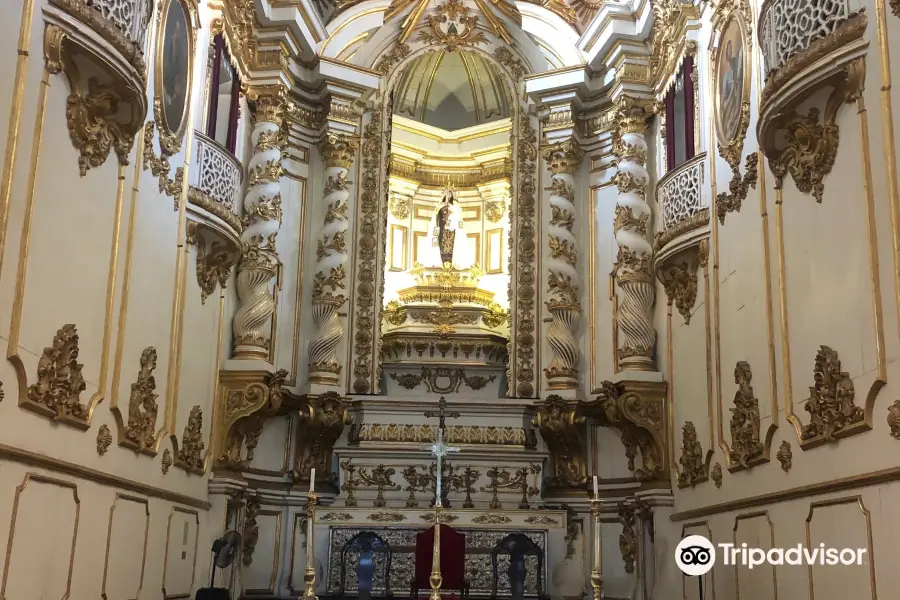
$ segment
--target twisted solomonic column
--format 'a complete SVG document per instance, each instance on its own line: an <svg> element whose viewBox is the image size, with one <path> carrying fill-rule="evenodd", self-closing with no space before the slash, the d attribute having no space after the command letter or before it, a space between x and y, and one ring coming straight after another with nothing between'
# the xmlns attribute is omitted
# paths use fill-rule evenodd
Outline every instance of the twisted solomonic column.
<svg viewBox="0 0 900 600"><path fill-rule="evenodd" d="M655 288L651 273L652 246L648 238L648 227L651 211L645 197L645 188L650 179L646 168L647 146L645 137L647 120L653 113L653 103L624 97L619 102L617 117L618 138L614 146L618 169L614 179L619 191L614 224L614 233L618 249L615 271L615 278L622 296L617 315L617 324L622 334L617 352L620 370L654 371L654 349L656 338L652 312Z"/></svg>
<svg viewBox="0 0 900 600"><path fill-rule="evenodd" d="M345 331L337 312L346 300L342 292L345 288L345 265L348 260L345 236L349 226L348 215L349 182L346 177L359 146L358 140L344 135L328 132L319 147L325 166L325 183L323 191L323 199L327 206L323 226L320 230L316 249L317 271L314 277L312 297L313 315L317 333L309 345L309 382L331 386L337 385L342 368L335 351Z"/></svg>
<svg viewBox="0 0 900 600"><path fill-rule="evenodd" d="M280 179L283 173L282 164L284 93L281 88L263 88L250 91L250 99L256 102L257 112L252 137L254 152L248 166L248 189L244 201L244 228L242 234L242 256L237 269L236 285L240 304L233 321L234 343L233 359L268 359L271 347L270 324L275 308L272 286L280 264L275 242L282 220L280 189Z"/></svg>
<svg viewBox="0 0 900 600"><path fill-rule="evenodd" d="M579 348L574 336L581 313L579 294L580 283L576 268L577 264L576 240L573 229L576 212L574 201L574 173L581 161L584 152L573 138L542 147L542 153L551 173L551 184L548 188L551 216L548 232L548 300L546 305L553 319L547 333L547 339L553 355L548 367L544 369L550 390L577 389Z"/></svg>

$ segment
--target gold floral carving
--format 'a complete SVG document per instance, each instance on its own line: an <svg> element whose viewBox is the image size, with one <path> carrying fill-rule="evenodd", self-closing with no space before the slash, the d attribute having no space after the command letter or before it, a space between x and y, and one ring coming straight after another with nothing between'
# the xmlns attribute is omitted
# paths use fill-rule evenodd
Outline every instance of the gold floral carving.
<svg viewBox="0 0 900 600"><path fill-rule="evenodd" d="M131 384L131 391L128 408L129 414L128 423L125 429L125 437L119 444L139 452L143 452L155 455L156 433L156 425L158 410L155 376L153 374L157 364L157 353L155 348L151 346L144 349L140 359L140 367L136 381Z"/></svg>
<svg viewBox="0 0 900 600"><path fill-rule="evenodd" d="M285 380L288 374L286 370L282 369L270 374L262 371L230 372L223 372L220 382L224 397L224 408L221 419L221 439L218 443L218 452L217 461L221 464L232 467L244 466L253 460L255 449L264 426L265 420L278 414L283 402Z"/></svg>
<svg viewBox="0 0 900 600"><path fill-rule="evenodd" d="M667 383L624 381L616 383L605 381L601 383L601 391L594 401L585 405L585 413L593 417L599 426L614 427L621 432L629 468L637 479L642 481L665 478L669 463L667 451L666 416L665 402ZM636 467L637 450L641 452L641 468Z"/></svg>
<svg viewBox="0 0 900 600"><path fill-rule="evenodd" d="M168 158L164 153L158 158L155 154L153 141L154 139L155 125L154 121L149 121L144 125L143 138L144 149L143 154L144 163L143 168L150 171L152 175L158 178L158 191L175 199L175 210L179 210L178 204L183 184L183 167L176 168L174 179L168 179L171 168Z"/></svg>
<svg viewBox="0 0 900 600"><path fill-rule="evenodd" d="M678 263L666 265L657 270L657 274L664 287L669 305L674 304L684 319L685 324L689 324L693 308L696 301L698 283L697 274L697 266L695 262L682 261Z"/></svg>
<svg viewBox="0 0 900 600"><path fill-rule="evenodd" d="M96 441L96 448L99 455L104 455L108 450L112 442L112 437L110 429L105 423L99 428Z"/></svg>
<svg viewBox="0 0 900 600"><path fill-rule="evenodd" d="M742 176L738 167L732 166L732 177L729 183L729 191L719 193L716 198L716 213L720 224L724 225L727 214L731 212L739 212L743 202L746 198L750 188L756 189L758 174L758 158L756 153L751 153L746 157L745 166L745 172Z"/></svg>
<svg viewBox="0 0 900 600"><path fill-rule="evenodd" d="M553 144L549 144L542 147L542 156L553 175L562 174L574 174L583 159L584 153L577 141L573 138L567 138L567 139Z"/></svg>
<svg viewBox="0 0 900 600"><path fill-rule="evenodd" d="M447 426L444 438L445 442L451 444L485 444L508 445L526 445L526 430L521 427L507 427L468 425L463 426ZM386 442L419 443L431 443L435 438L436 432L433 425L387 424L367 423L359 427L353 437L358 442L368 442L377 443Z"/></svg>
<svg viewBox="0 0 900 600"><path fill-rule="evenodd" d="M481 318L484 325L490 328L497 328L504 324L508 324L510 315L509 312L497 303L492 303L489 307L489 312L483 314Z"/></svg>
<svg viewBox="0 0 900 600"><path fill-rule="evenodd" d="M349 521L353 519L353 517L351 514L344 512L330 512L332 513L327 513L322 516L320 520L327 521Z"/></svg>
<svg viewBox="0 0 900 600"><path fill-rule="evenodd" d="M494 58L512 74L515 80L522 80L529 70L520 58L513 53L508 46L502 45L496 48L493 54Z"/></svg>
<svg viewBox="0 0 900 600"><path fill-rule="evenodd" d="M543 403L536 405L536 414L531 425L538 429L550 452L552 467L552 476L549 480L550 486L556 489L579 488L587 483L587 444L585 419L577 402L567 401L556 394L547 396Z"/></svg>
<svg viewBox="0 0 900 600"><path fill-rule="evenodd" d="M572 213L554 204L550 204L551 214L550 224L554 226L561 227L571 232L573 230L575 217ZM562 180L555 179L554 182Z"/></svg>
<svg viewBox="0 0 900 600"><path fill-rule="evenodd" d="M278 84L255 86L248 89L247 96L248 102L252 103L255 112L256 122L269 122L281 126L289 109L285 86Z"/></svg>
<svg viewBox="0 0 900 600"><path fill-rule="evenodd" d="M188 202L203 209L212 214L226 223L238 234L242 232L245 225L241 218L237 215L228 207L217 201L201 190L193 186L189 186L188 191Z"/></svg>
<svg viewBox="0 0 900 600"><path fill-rule="evenodd" d="M488 202L485 207L485 216L490 223L498 223L506 213L506 203L501 200Z"/></svg>
<svg viewBox="0 0 900 600"><path fill-rule="evenodd" d="M623 525L622 532L619 537L619 545L620 551L624 564L624 569L626 573L633 573L635 570L635 564L637 552L637 536L635 527L636 513L634 503L624 502L619 505L618 513Z"/></svg>
<svg viewBox="0 0 900 600"><path fill-rule="evenodd" d="M855 392L853 382L848 373L841 371L841 364L837 352L824 345L819 348L816 356L813 376L815 385L810 386L810 396L805 405L805 409L810 415L810 423L804 426L801 433L801 448L806 449L826 443L834 442L838 439L869 429L863 409L855 405Z"/></svg>
<svg viewBox="0 0 900 600"><path fill-rule="evenodd" d="M536 374L534 365L535 355L535 316L538 279L535 268L536 205L537 139L536 132L528 115L520 115L517 133L518 175L516 183L517 195L516 216L513 235L509 236L514 246L516 262L512 264L513 252L510 259L512 275L510 285L515 300L513 336L515 352L508 371L508 379L510 383L509 395L528 398L535 396Z"/></svg>
<svg viewBox="0 0 900 600"><path fill-rule="evenodd" d="M406 374L390 373L390 377L397 382L403 387L410 390L414 389L420 385L423 379L423 375L419 374Z"/></svg>
<svg viewBox="0 0 900 600"><path fill-rule="evenodd" d="M761 431L759 402L755 396L751 385L752 373L749 363L742 361L738 361L734 371L734 379L738 387L733 400L733 407L729 409L732 414L730 422L732 441L730 455L730 461L734 463L734 467L745 469L768 460L764 455L764 448L760 438Z"/></svg>
<svg viewBox="0 0 900 600"><path fill-rule="evenodd" d="M433 369L423 366L421 382L423 380L429 392L438 394L457 393L464 382L469 389L478 390L482 389L489 383L495 381L496 376L492 375L486 378L478 375L470 376L466 376L464 369L460 368L455 369L447 367L436 367ZM442 383L443 379L447 381L447 384Z"/></svg>
<svg viewBox="0 0 900 600"><path fill-rule="evenodd" d="M242 539L243 537L242 552L242 561L245 566L250 566L253 560L253 556L259 539L259 526L257 521L261 507L258 497L252 496L247 500Z"/></svg>
<svg viewBox="0 0 900 600"><path fill-rule="evenodd" d="M680 467L680 472L678 476L678 488L692 487L708 479L708 464L704 459L703 452L693 421L686 421L683 426L681 455L679 459Z"/></svg>
<svg viewBox="0 0 900 600"><path fill-rule="evenodd" d="M327 392L318 396L307 396L307 403L299 412L295 470L297 483L309 483L310 470L316 468L317 480L324 484L330 484L334 476L332 468L332 452L335 443L341 435L346 425L350 424L352 420L348 413L349 402L335 392Z"/></svg>
<svg viewBox="0 0 900 600"><path fill-rule="evenodd" d="M79 338L75 325L67 324L58 330L51 346L44 349L37 368L37 381L28 388L20 406L52 419L83 430L88 429L88 407L80 402L80 395L87 388L82 373L83 365L78 363L79 349Z"/></svg>
<svg viewBox="0 0 900 600"><path fill-rule="evenodd" d="M450 523L455 521L460 518L456 515L449 513L441 512L439 519L439 523ZM421 519L428 523L434 523L435 519L435 514L432 512L431 512L420 515Z"/></svg>
<svg viewBox="0 0 900 600"><path fill-rule="evenodd" d="M411 209L410 208L411 200L409 197L396 194L392 196L389 207L392 215L399 220L405 220L410 214Z"/></svg>
<svg viewBox="0 0 900 600"><path fill-rule="evenodd" d="M493 513L488 513L476 517L472 519L472 522L478 524L506 524L511 522L511 519L505 515Z"/></svg>
<svg viewBox="0 0 900 600"><path fill-rule="evenodd" d="M559 521L551 517L545 516L531 516L524 519L524 523L539 525L558 525Z"/></svg>
<svg viewBox="0 0 900 600"><path fill-rule="evenodd" d="M786 440L783 440L776 455L777 460L781 465L782 470L786 473L792 468L792 451L790 443Z"/></svg>
<svg viewBox="0 0 900 600"><path fill-rule="evenodd" d="M201 291L201 303L205 305L206 299L215 292L217 285L225 290L231 273L231 269L238 260L239 256L238 248L227 245L219 241L206 242L206 237L201 230L205 227L197 222L188 222L186 230L186 240L188 244L196 246L196 278Z"/></svg>
<svg viewBox="0 0 900 600"><path fill-rule="evenodd" d="M341 167L345 169L349 169L360 146L358 140L347 135L331 132L327 132L325 136L318 146L325 163L326 168L337 167Z"/></svg>
<svg viewBox="0 0 900 600"><path fill-rule="evenodd" d="M382 318L389 323L396 326L399 326L406 322L408 316L405 308L395 300L391 300L385 307L382 313Z"/></svg>
<svg viewBox="0 0 900 600"><path fill-rule="evenodd" d="M429 15L427 21L428 28L420 31L417 40L429 44L444 44L446 52L454 52L462 46L473 46L487 43L488 40L484 33L477 28L478 16L469 16L469 8L460 3L459 0L448 0L444 3L436 7L437 15ZM447 30L443 29L440 25L449 23Z"/></svg>
<svg viewBox="0 0 900 600"><path fill-rule="evenodd" d="M403 42L392 47L390 51L384 55L375 66L375 70L383 75L389 74L392 68L398 63L411 54L411 48Z"/></svg>
<svg viewBox="0 0 900 600"><path fill-rule="evenodd" d="M631 206L617 205L616 207L614 225L614 232L624 228L631 229L642 236L646 238L650 213L645 213L635 216Z"/></svg>
<svg viewBox="0 0 900 600"><path fill-rule="evenodd" d="M170 468L173 464L173 460L171 450L168 448L164 450L161 462L161 470L164 475L167 474Z"/></svg>
<svg viewBox="0 0 900 600"><path fill-rule="evenodd" d="M716 463L711 470L710 477L713 481L716 487L717 488L721 488L723 480L723 471L720 463Z"/></svg>
<svg viewBox="0 0 900 600"><path fill-rule="evenodd" d="M618 135L625 133L644 133L647 128L647 120L660 110L658 103L652 100L635 98L631 96L622 96L619 100L615 110L615 122ZM632 158L642 164L646 162L646 149L631 145L624 142L619 136L614 146L614 154L620 158Z"/></svg>
<svg viewBox="0 0 900 600"><path fill-rule="evenodd" d="M202 428L202 410L199 405L194 405L189 414L188 423L184 429L180 447L177 451L175 465L191 473L202 474L204 470L204 446Z"/></svg>
<svg viewBox="0 0 900 600"><path fill-rule="evenodd" d="M395 522L399 522L405 520L406 516L401 513L392 511L378 511L368 515L368 520L374 522L386 523Z"/></svg>
<svg viewBox="0 0 900 600"><path fill-rule="evenodd" d="M900 400L895 400L893 404L888 409L887 421L890 431L891 436L896 439L900 439Z"/></svg>
<svg viewBox="0 0 900 600"><path fill-rule="evenodd" d="M81 176L85 176L89 169L101 166L107 159L111 151L115 152L121 165L129 164L128 155L134 142L135 131L129 131L120 123L113 120L113 116L119 112L119 105L128 103L128 96L123 96L122 91L111 85L100 84L89 80L82 96L75 91L68 96L66 108L66 116L70 139L80 155L78 162Z"/></svg>

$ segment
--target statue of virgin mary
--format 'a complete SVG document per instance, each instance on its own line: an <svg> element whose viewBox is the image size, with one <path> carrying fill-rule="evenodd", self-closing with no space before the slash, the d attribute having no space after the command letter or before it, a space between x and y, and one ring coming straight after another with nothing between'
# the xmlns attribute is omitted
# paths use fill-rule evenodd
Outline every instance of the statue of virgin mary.
<svg viewBox="0 0 900 600"><path fill-rule="evenodd" d="M436 209L429 225L429 232L431 236L429 259L424 266L433 267L441 267L449 263L455 269L465 269L471 267L473 262L467 250L467 241L461 209L457 203L452 189L448 186L445 190L440 206Z"/></svg>

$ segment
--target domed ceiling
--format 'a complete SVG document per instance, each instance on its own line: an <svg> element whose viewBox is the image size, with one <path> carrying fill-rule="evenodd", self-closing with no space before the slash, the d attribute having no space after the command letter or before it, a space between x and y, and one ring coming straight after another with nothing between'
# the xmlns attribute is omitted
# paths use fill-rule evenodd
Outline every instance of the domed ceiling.
<svg viewBox="0 0 900 600"><path fill-rule="evenodd" d="M469 52L448 52L438 51L423 55L413 61L399 78L394 97L395 113L432 126L451 131L510 117L509 105L502 80L495 66L477 54Z"/></svg>

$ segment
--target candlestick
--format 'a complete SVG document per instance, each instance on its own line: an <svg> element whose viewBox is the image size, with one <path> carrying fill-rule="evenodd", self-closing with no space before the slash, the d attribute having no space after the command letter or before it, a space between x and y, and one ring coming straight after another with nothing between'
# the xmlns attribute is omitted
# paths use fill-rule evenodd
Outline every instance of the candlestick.
<svg viewBox="0 0 900 600"><path fill-rule="evenodd" d="M318 600L315 594L316 574L314 552L314 533L316 506L318 497L311 489L307 499L307 533L306 537L307 563L304 579L306 589L303 595L304 600Z"/></svg>
<svg viewBox="0 0 900 600"><path fill-rule="evenodd" d="M598 498L591 501L591 511L593 518L594 526L593 543L593 563L590 577L591 585L593 589L593 600L601 600L603 584L602 564L601 525L600 516L602 504Z"/></svg>
<svg viewBox="0 0 900 600"><path fill-rule="evenodd" d="M441 600L440 590L442 585L442 579L440 563L440 525L442 508L438 499L435 509L435 515L434 538L432 571L429 578L431 589L429 600Z"/></svg>
<svg viewBox="0 0 900 600"><path fill-rule="evenodd" d="M594 499L597 500L599 499L598 480L598 478L595 474L593 477L593 485Z"/></svg>
<svg viewBox="0 0 900 600"><path fill-rule="evenodd" d="M316 469L312 468L310 472L310 484L309 491L310 493L314 492L314 486Z"/></svg>

